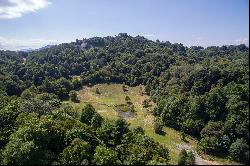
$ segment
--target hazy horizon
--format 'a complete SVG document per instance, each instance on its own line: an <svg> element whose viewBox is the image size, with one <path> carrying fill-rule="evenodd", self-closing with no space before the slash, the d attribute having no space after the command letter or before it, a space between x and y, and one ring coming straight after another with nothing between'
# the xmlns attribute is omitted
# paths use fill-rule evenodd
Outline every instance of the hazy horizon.
<svg viewBox="0 0 250 166"><path fill-rule="evenodd" d="M46 43L40 46L35 47L31 48L33 47L26 47L18 49L0 49L1 50L3 50L8 51L6 50L13 51L31 51L35 50L48 46L59 45L65 43L75 42L76 39L82 40L81 39L85 37L80 37L78 38L77 38L71 41L67 41L59 43L56 43L50 42L46 44ZM248 43L244 43L230 44L214 45L203 46L199 45L192 45L188 46L180 42L177 44L183 44L183 46L190 48L190 47L195 46L200 46L206 48L212 46L220 46L218 47L225 46L236 45L245 44L248 48L249 46L249 44ZM97 37L101 37L99 36L93 36L91 37L88 38ZM172 44L174 44L174 42L168 41ZM135 37L138 35L134 36L128 34L130 36ZM160 39L160 42L168 42L166 41L161 41ZM151 40L153 41L159 40L157 39L155 40ZM118 35L119 34L115 35L114 36L114 37ZM142 37L144 37L148 39L148 38L144 36ZM126 32L122 32L120 33L124 33ZM102 37L106 37L108 36L104 36ZM152 39L149 39L150 40Z"/></svg>
<svg viewBox="0 0 250 166"><path fill-rule="evenodd" d="M168 41L172 43L181 43L185 46L200 46L204 47L211 46L234 45L243 44L249 45L249 0L192 0L188 1L178 0L157 0L153 2L148 0L142 0L134 1L130 0L117 2L113 0L106 1L102 3L96 0L86 1L77 0L73 1L59 0L0 0L0 49L7 50L36 49L47 45L65 43L73 41L76 39L95 37L115 36L119 33L127 33L132 36L140 35L154 41L158 39L161 41Z"/></svg>

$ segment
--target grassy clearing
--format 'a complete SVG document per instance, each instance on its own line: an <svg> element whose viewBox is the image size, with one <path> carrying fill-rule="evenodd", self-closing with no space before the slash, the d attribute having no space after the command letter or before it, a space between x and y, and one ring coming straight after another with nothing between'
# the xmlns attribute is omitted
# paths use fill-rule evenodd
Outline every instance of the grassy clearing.
<svg viewBox="0 0 250 166"><path fill-rule="evenodd" d="M187 138L187 142L181 141L181 133L173 129L166 127L163 128L163 131L167 134L161 135L155 134L153 127L154 123L154 117L150 114L150 110L152 110L155 104L151 102L150 104L151 106L147 108L143 108L142 103L145 99L149 99L149 96L145 95L146 94L141 95L141 91L145 90L143 86L129 87L128 86L127 91L124 92L122 88L122 84L98 84L91 87L84 87L77 93L78 99L81 101L78 103L73 103L69 101L64 102L73 106L76 111L81 111L84 106L88 103L92 104L98 112L103 116L109 119L114 119L118 118L118 113L114 110L116 105L126 104L125 96L128 96L131 100L135 107L136 117L134 118L126 118L127 122L130 123L131 128L138 126L140 126L144 128L146 135L152 138L158 142L165 145L169 149L170 155L171 161L170 159L170 164L177 164L178 153L181 151L176 148L176 144L188 144L195 148L197 144L196 140L188 136ZM228 160L224 159L216 158L212 158L224 164L232 164L232 162ZM97 87L100 94L97 94L96 91ZM210 157L208 155L208 159L212 159Z"/></svg>
<svg viewBox="0 0 250 166"><path fill-rule="evenodd" d="M159 142L163 144L168 148L170 152L171 164L177 164L177 159L179 150L175 148L175 145L181 143L185 143L181 140L180 133L170 128L165 128L163 129L166 134L164 136L160 135L154 133L153 124L154 126L154 117L147 111L153 109L155 103L149 103L153 106L148 107L147 109L143 108L142 103L144 99L148 99L150 98L146 95L141 96L140 94L141 88L143 91L144 86L138 87L140 86L134 87L128 87L126 93L122 89L122 84L99 84L92 87L84 87L82 90L78 91L78 97L81 103L73 103L69 101L65 102L72 105L75 110L80 110L88 103L92 104L98 112L103 116L109 119L114 119L118 118L117 112L113 109L115 105L126 104L125 97L128 95L135 107L136 117L132 118L126 119L128 123L130 123L131 128L138 126L140 126L144 128L146 134L154 139ZM188 138L188 140L194 147L196 144L194 139ZM96 88L98 88L101 94L96 94Z"/></svg>

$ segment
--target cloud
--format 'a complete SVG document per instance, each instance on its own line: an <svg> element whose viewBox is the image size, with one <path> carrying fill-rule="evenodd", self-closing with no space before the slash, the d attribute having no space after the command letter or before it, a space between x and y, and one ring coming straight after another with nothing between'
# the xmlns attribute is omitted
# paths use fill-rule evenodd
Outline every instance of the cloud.
<svg viewBox="0 0 250 166"><path fill-rule="evenodd" d="M152 34L146 34L143 36L148 37L152 37L156 35Z"/></svg>
<svg viewBox="0 0 250 166"><path fill-rule="evenodd" d="M229 45L233 45L246 44L248 47L249 43L249 39L247 38L243 38L227 40L217 40L205 37L199 36L198 36L194 38L192 43L189 43L186 45L191 46L201 46L205 47L212 46L218 46Z"/></svg>
<svg viewBox="0 0 250 166"><path fill-rule="evenodd" d="M244 44L248 45L249 43L249 39L247 38L239 38L241 39L236 39L234 42L237 44Z"/></svg>
<svg viewBox="0 0 250 166"><path fill-rule="evenodd" d="M62 43L62 41L55 40L49 39L40 38L36 39L19 39L9 38L1 37L0 35L0 50L10 50L17 51L15 50L27 49L31 48L34 49L39 48L46 45L52 45Z"/></svg>
<svg viewBox="0 0 250 166"><path fill-rule="evenodd" d="M20 17L24 14L30 12L34 12L42 8L44 8L50 4L52 3L47 0L0 0L0 19L11 19Z"/></svg>

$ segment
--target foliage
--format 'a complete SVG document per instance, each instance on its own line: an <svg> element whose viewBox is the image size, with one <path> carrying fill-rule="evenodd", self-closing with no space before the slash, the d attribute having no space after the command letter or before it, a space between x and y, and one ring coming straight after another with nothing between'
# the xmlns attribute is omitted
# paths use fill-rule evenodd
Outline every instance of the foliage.
<svg viewBox="0 0 250 166"><path fill-rule="evenodd" d="M76 140L73 140L70 146L66 147L63 151L59 160L60 161L59 163L63 165L88 165L89 163L90 156L88 155L90 154L89 150L90 148L87 142L84 141L79 139L74 139Z"/></svg>
<svg viewBox="0 0 250 166"><path fill-rule="evenodd" d="M160 147L150 143L150 139L138 135L134 136L133 132L128 129L128 125L122 121L105 121L89 104L84 108L79 121L71 108L63 108L60 101L69 99L76 101L74 90L80 89L84 85L90 85L102 83L124 83L123 91L126 91L126 86L145 85L145 91L157 105L152 112L156 117L160 118L163 124L195 137L199 140L199 147L203 152L215 155L230 155L236 160L244 161L248 159L240 159L238 155L247 156L249 145L249 49L246 45L228 46L212 46L205 48L198 46L186 47L181 44L149 40L141 36L133 37L125 33L121 33L114 37L109 36L101 38L97 37L57 45L41 50L33 51L29 53L10 51L0 51L0 145L1 157L4 164L48 164L60 162L58 157L66 146L63 141L67 132L71 136L77 135L90 144L90 156L94 156L94 151L98 145L113 150L124 143L129 144L143 143L151 145L159 151ZM158 151L153 153L150 149L142 150L144 145L137 146L131 145L131 149L125 149L121 152L116 152L120 163L168 163L167 157L160 155ZM134 157L129 158L127 154L132 155L141 150L141 155L136 162ZM127 97L126 101L129 109L133 110L134 105ZM86 43L86 48L80 49L75 46L82 42ZM13 149L23 149L23 151L17 151ZM136 136L139 141L134 141ZM90 165L93 160L88 160ZM24 124L24 118L28 120Z"/></svg>
<svg viewBox="0 0 250 166"><path fill-rule="evenodd" d="M69 92L69 94L70 100L74 102L77 102L78 100L76 91L72 90Z"/></svg>
<svg viewBox="0 0 250 166"><path fill-rule="evenodd" d="M186 162L185 166L186 165L194 165L195 163L195 159L194 155L192 151L191 151L187 153Z"/></svg>
<svg viewBox="0 0 250 166"><path fill-rule="evenodd" d="M160 122L156 121L154 124L154 130L156 134L161 134L162 132L163 126Z"/></svg>
<svg viewBox="0 0 250 166"><path fill-rule="evenodd" d="M185 165L186 161L187 153L185 149L182 149L179 155L178 160L178 165Z"/></svg>
<svg viewBox="0 0 250 166"><path fill-rule="evenodd" d="M149 102L150 104L150 100L149 99L145 99L145 101L144 99L142 104L144 108L146 108L150 106Z"/></svg>
<svg viewBox="0 0 250 166"><path fill-rule="evenodd" d="M194 155L192 151L188 152L184 149L183 148L179 154L178 161L178 165L194 165L195 163L195 159Z"/></svg>
<svg viewBox="0 0 250 166"><path fill-rule="evenodd" d="M101 146L97 146L95 152L94 157L93 155L94 160L93 158L93 163L95 163L97 165L117 165L122 163L118 160L117 154L114 150L106 148Z"/></svg>
<svg viewBox="0 0 250 166"><path fill-rule="evenodd" d="M93 117L96 113L94 107L92 105L88 104L83 108L82 113L80 119L81 122L84 123L88 124L89 126L91 123L91 121Z"/></svg>
<svg viewBox="0 0 250 166"><path fill-rule="evenodd" d="M230 156L237 161L244 161L246 163L249 157L248 158L249 153L248 148L249 148L245 140L243 139L238 139L233 143L231 144L229 152L230 152Z"/></svg>
<svg viewBox="0 0 250 166"><path fill-rule="evenodd" d="M95 90L96 94L101 94L100 90L98 89L100 88L96 88L96 92Z"/></svg>

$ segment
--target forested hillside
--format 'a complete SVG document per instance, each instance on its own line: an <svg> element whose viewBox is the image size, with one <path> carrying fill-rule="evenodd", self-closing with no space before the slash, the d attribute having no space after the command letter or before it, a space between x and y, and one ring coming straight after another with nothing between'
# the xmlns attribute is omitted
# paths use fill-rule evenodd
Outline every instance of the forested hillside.
<svg viewBox="0 0 250 166"><path fill-rule="evenodd" d="M249 49L246 45L230 46L213 46L205 48L198 46L186 47L181 44L159 41L152 41L140 36L132 37L123 32L114 37L95 37L57 45L37 51L29 52L0 51L0 164L168 164L169 160L168 149L153 140L144 134L142 128L130 129L124 118L112 121L104 118L97 113L91 105L87 105L82 111L81 115L75 114L72 108L61 105L63 100L68 100L75 92L85 85L89 86L102 83L123 83L130 86L144 85L146 92L156 104L152 114L158 119L158 123L181 131L194 137L199 141L198 150L202 153L228 157L236 161L247 164L249 159Z"/></svg>

